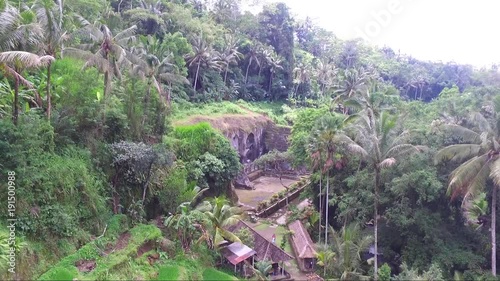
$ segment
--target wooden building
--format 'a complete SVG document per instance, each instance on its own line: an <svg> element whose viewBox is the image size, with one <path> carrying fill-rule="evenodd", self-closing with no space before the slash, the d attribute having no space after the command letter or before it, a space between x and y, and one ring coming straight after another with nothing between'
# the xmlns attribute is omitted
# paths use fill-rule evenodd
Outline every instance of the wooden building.
<svg viewBox="0 0 500 281"><path fill-rule="evenodd" d="M290 244L291 244L296 257L297 262L301 271L306 272L311 272L315 270L317 261L317 253L315 249L314 244L309 234L299 219L289 224L289 230L293 232L293 235L290 236Z"/></svg>
<svg viewBox="0 0 500 281"><path fill-rule="evenodd" d="M284 267L284 262L288 261L293 260L293 257L281 249L276 245L264 237L242 220L235 224L228 227L228 230L233 233L237 232L241 229L248 229L253 235L254 241L254 245L253 249L256 253L255 258L256 261L268 261L272 263L273 267L272 280L276 280L290 278Z"/></svg>
<svg viewBox="0 0 500 281"><path fill-rule="evenodd" d="M245 245L241 243L236 242L224 247L221 251L222 255L224 256L226 260L234 266L234 272L242 276L248 277L252 275L252 270L246 267L249 265L252 266L254 265L254 259L256 252L252 249Z"/></svg>

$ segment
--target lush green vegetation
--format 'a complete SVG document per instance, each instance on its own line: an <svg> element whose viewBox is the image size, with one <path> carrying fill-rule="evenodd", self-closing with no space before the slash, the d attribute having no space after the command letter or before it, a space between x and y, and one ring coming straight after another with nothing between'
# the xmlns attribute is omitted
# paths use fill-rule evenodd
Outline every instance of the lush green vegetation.
<svg viewBox="0 0 500 281"><path fill-rule="evenodd" d="M236 277L229 275L223 272L221 272L212 268L208 268L210 269L205 269L203 273L203 280L213 280L211 281L220 280L238 280Z"/></svg>
<svg viewBox="0 0 500 281"><path fill-rule="evenodd" d="M164 266L160 268L158 278L157 280L181 280L186 277L181 276L181 274L182 268L175 266Z"/></svg>
<svg viewBox="0 0 500 281"><path fill-rule="evenodd" d="M6 223L9 216L5 207L0 213L0 279L102 280L151 279L227 280L233 277L212 269L221 258L216 250L222 240L239 241L238 235L226 231L226 226L242 217L229 186L241 169L240 158L226 138L204 121L225 117L237 119L244 132L256 125L235 116L266 116L279 125L292 126L289 152L270 154L259 161L271 163L279 173L289 163L312 172L305 197L312 199L316 210L292 211L292 217L303 220L319 246L320 275L327 278L360 279L451 279L482 280L496 277L497 193L500 182L500 75L496 66L482 69L454 63L428 62L356 40L344 41L310 21L294 19L285 3L267 4L258 15L243 11L239 0L81 1L22 0L0 2L0 179L15 172L16 200L16 275L8 272L9 235ZM79 271L76 262L95 260L97 265L88 272ZM379 259L365 258L368 245L381 254ZM260 205L264 207L286 195L282 191ZM147 222L161 222L166 217L164 230ZM6 192L1 193L0 202L12 201ZM0 190L7 190L8 181L0 181Z"/></svg>

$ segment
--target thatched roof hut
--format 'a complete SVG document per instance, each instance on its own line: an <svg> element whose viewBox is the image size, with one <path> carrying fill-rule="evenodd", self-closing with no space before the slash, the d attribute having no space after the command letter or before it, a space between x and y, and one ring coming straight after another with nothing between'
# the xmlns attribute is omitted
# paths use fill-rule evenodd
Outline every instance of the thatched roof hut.
<svg viewBox="0 0 500 281"><path fill-rule="evenodd" d="M254 245L253 249L256 253L256 258L261 261L266 260L270 261L273 263L279 263L284 261L288 261L293 259L293 257L268 240L243 221L240 220L239 222L235 224L228 227L228 230L234 233L240 230L245 228L249 230L253 234L254 240Z"/></svg>
<svg viewBox="0 0 500 281"><path fill-rule="evenodd" d="M314 270L314 266L316 262L317 253L314 247L314 244L309 234L299 219L288 225L293 234L290 238L292 247L296 256L297 260L299 266L302 271L310 271Z"/></svg>

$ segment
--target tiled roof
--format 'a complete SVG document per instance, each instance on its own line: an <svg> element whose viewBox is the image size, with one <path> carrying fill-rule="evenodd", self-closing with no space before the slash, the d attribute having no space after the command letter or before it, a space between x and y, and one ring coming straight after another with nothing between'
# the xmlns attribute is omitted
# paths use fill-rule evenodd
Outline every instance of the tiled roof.
<svg viewBox="0 0 500 281"><path fill-rule="evenodd" d="M288 226L291 231L293 231L293 235L291 237L293 247L297 257L302 259L307 258L315 258L317 254L316 250L314 248L314 244L309 234L300 221L296 220Z"/></svg>

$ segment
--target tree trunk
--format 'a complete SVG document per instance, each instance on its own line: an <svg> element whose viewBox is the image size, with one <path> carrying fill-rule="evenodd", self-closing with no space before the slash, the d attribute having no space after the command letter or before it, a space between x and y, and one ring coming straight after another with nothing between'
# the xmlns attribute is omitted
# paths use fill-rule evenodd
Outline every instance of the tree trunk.
<svg viewBox="0 0 500 281"><path fill-rule="evenodd" d="M171 96L172 84L170 81L168 85L169 87L168 86L167 97L167 109L170 109L171 107Z"/></svg>
<svg viewBox="0 0 500 281"><path fill-rule="evenodd" d="M50 122L51 114L51 96L50 92L51 80L51 64L50 61L47 67L47 83L46 87L47 103L47 118Z"/></svg>
<svg viewBox="0 0 500 281"><path fill-rule="evenodd" d="M153 162L149 165L148 174L146 180L143 187L142 203L144 207L144 205L147 190L151 176L152 172L151 169L152 171Z"/></svg>
<svg viewBox="0 0 500 281"><path fill-rule="evenodd" d="M245 80L245 84L249 83L248 82L248 74L250 66L251 66L252 60L250 60L246 70Z"/></svg>
<svg viewBox="0 0 500 281"><path fill-rule="evenodd" d="M146 123L147 117L147 109L149 105L149 102L151 90L151 85L152 81L150 79L148 82L147 90L146 94L144 98L144 103L143 107L144 109L142 121L142 125L143 127ZM161 99L161 93L158 93L160 96Z"/></svg>
<svg viewBox="0 0 500 281"><path fill-rule="evenodd" d="M104 72L104 85L103 98L104 100L106 96L107 96L109 88L109 82L110 84L109 79L110 81L109 74L109 70L108 70Z"/></svg>
<svg viewBox="0 0 500 281"><path fill-rule="evenodd" d="M493 276L496 276L496 209L497 193L497 189L496 184L493 189L492 199L491 220L491 242L492 246L491 253L492 273Z"/></svg>
<svg viewBox="0 0 500 281"><path fill-rule="evenodd" d="M14 125L16 125L18 124L19 106L19 79L16 75L15 77L14 88L14 100L13 117L13 121Z"/></svg>
<svg viewBox="0 0 500 281"><path fill-rule="evenodd" d="M224 84L226 84L227 78L228 68L230 67L226 67L224 77Z"/></svg>
<svg viewBox="0 0 500 281"><path fill-rule="evenodd" d="M109 71L105 71L104 76L104 85L103 98L102 96L103 102L102 121L102 125L100 129L100 137L102 138L104 134L104 129L106 121L107 96L109 88L110 78Z"/></svg>
<svg viewBox="0 0 500 281"><path fill-rule="evenodd" d="M268 88L268 92L271 93L272 87L273 77L273 73L271 70L270 75L270 79Z"/></svg>
<svg viewBox="0 0 500 281"><path fill-rule="evenodd" d="M378 189L380 182L380 170L377 166L375 169L375 178L374 199L374 250L375 254L374 261L374 280L377 281L378 277Z"/></svg>
<svg viewBox="0 0 500 281"><path fill-rule="evenodd" d="M118 179L118 173L116 173L112 180L112 194L113 206L113 210L114 214L118 214L119 212L119 202L120 200L118 192L116 191L116 187Z"/></svg>
<svg viewBox="0 0 500 281"><path fill-rule="evenodd" d="M325 220L325 244L327 247L328 243L328 237L329 211L329 205L328 201L329 197L329 171L327 171L327 177L325 201L325 205L324 205L326 209Z"/></svg>
<svg viewBox="0 0 500 281"><path fill-rule="evenodd" d="M194 85L194 90L196 93L197 83L199 72L201 62L199 60L198 62L197 69L196 71Z"/></svg>
<svg viewBox="0 0 500 281"><path fill-rule="evenodd" d="M320 243L321 237L321 225L322 219L321 221L322 215L322 180L322 173L320 170L320 183L319 200L319 223L318 230L319 228L318 237L318 243Z"/></svg>

